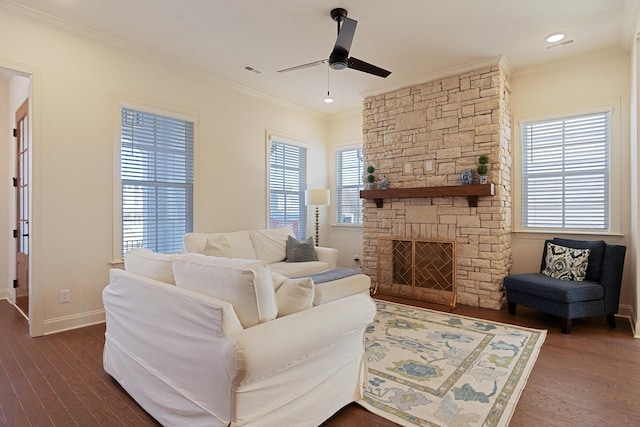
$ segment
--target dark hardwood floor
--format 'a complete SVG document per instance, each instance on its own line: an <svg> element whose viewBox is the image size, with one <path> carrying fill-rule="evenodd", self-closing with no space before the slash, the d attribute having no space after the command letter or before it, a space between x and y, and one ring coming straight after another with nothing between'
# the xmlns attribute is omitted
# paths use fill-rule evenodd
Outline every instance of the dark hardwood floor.
<svg viewBox="0 0 640 427"><path fill-rule="evenodd" d="M574 320L571 335L561 335L559 319L519 306L517 316L509 316L505 310L498 311L459 306L452 312L463 315L548 330L547 338L512 418L510 426L640 426L640 340L633 338L628 320L619 318L617 329L609 329L604 318ZM5 301L0 301L0 426L158 426L156 422L137 405L102 368L102 348L104 341L104 325L97 325L38 338L29 338L27 322L14 306ZM323 427L385 427L396 425L369 413L356 404L350 404L324 423ZM447 311L447 307L379 296L387 299Z"/></svg>

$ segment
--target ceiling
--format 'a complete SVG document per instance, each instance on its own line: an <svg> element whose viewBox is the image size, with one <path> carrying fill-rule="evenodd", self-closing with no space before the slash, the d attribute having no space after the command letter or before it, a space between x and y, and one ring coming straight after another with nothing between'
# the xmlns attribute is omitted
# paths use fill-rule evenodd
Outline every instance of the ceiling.
<svg viewBox="0 0 640 427"><path fill-rule="evenodd" d="M82 32L93 31L128 45L134 45L256 91L326 114L338 113L360 107L363 96L380 93L485 65L503 55L514 71L560 59L607 49L629 49L636 35L640 0L399 0L393 3L386 0L336 0L332 3L313 0L108 0L0 0L0 8L58 25L70 26ZM276 70L327 58L335 43L337 28L329 13L334 6L348 9L348 16L358 22L350 54L393 72L387 79L352 70L329 70L327 64L285 73ZM561 30L573 43L547 50L545 36ZM335 102L327 105L321 100L326 94L328 84ZM260 75L243 70L245 64L261 71Z"/></svg>

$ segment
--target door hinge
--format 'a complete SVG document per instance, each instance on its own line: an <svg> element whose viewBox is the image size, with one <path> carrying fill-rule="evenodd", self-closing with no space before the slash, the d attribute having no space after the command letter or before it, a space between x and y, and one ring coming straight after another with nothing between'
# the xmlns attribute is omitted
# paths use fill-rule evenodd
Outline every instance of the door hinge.
<svg viewBox="0 0 640 427"><path fill-rule="evenodd" d="M13 187L17 187L18 186L18 182L17 177L13 177L12 179L13 183Z"/></svg>
<svg viewBox="0 0 640 427"><path fill-rule="evenodd" d="M17 288L18 286L18 281L19 280L15 279L13 281L13 288Z"/></svg>
<svg viewBox="0 0 640 427"><path fill-rule="evenodd" d="M19 230L15 229L13 231L13 236L14 238L18 238L18 231Z"/></svg>
<svg viewBox="0 0 640 427"><path fill-rule="evenodd" d="M18 131L15 127L13 130L13 137L17 137L18 135Z"/></svg>

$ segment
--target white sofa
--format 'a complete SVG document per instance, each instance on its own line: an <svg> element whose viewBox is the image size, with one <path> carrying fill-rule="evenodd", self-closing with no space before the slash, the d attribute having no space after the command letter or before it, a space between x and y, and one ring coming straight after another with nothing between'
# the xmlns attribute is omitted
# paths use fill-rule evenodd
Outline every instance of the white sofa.
<svg viewBox="0 0 640 427"><path fill-rule="evenodd" d="M369 295L359 293L311 308L313 290L308 292L309 279L283 279L276 292L268 265L262 261L229 259L198 254L164 255L145 253L143 249L125 257L125 270L111 269L109 285L102 291L107 321L103 367L144 409L165 426L318 426L345 405L361 398L366 375L363 340L365 329L373 321L375 306ZM282 302L288 305L300 296L304 304L289 306L291 314L282 315ZM289 293L287 299L280 296L281 292Z"/></svg>
<svg viewBox="0 0 640 427"><path fill-rule="evenodd" d="M295 237L291 226L273 229L229 232L225 233L186 233L183 240L183 253L195 253L232 258L256 259L261 260L269 264L272 271L290 277L309 275L337 268L338 249L323 247L315 247L315 253L317 260L298 262L293 262L287 259L287 244L289 236Z"/></svg>

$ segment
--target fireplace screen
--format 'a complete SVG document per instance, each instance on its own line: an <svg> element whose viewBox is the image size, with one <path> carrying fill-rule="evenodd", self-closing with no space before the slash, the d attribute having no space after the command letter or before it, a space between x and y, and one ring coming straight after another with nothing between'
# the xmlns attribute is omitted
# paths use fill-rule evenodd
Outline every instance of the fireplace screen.
<svg viewBox="0 0 640 427"><path fill-rule="evenodd" d="M378 237L377 254L377 290L383 294L395 295L448 305L453 308L456 303L456 286L455 241L440 241L393 237Z"/></svg>

